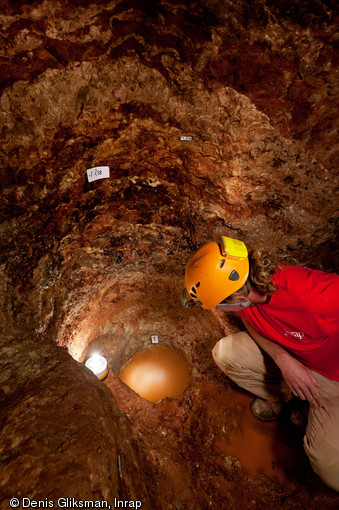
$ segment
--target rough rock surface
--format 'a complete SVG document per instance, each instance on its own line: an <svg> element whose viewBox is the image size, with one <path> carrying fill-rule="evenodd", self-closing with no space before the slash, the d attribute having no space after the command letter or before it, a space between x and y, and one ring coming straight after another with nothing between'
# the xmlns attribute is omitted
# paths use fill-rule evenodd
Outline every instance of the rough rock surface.
<svg viewBox="0 0 339 510"><path fill-rule="evenodd" d="M338 506L338 497L315 476L299 446L297 468L284 487L264 475L250 476L237 460L218 449L216 439L222 428L226 436L241 424L240 411L229 405L233 389L214 365L209 351L220 337L241 327L237 319L213 312L182 309L180 302L184 265L190 253L203 242L217 238L221 233L243 239L251 248L265 244L279 258L334 271L337 263L337 124L338 88L336 43L337 11L332 0L261 0L181 2L161 0L43 1L2 1L0 19L1 239L0 324L3 340L1 387L3 433L1 447L3 508L8 508L8 498L17 494L40 498L61 496L142 499L145 508L241 508L330 509ZM138 397L114 376L123 362L150 340L150 334L159 334L161 342L182 350L192 367L192 384L180 398L151 404ZM111 368L108 389L78 364L95 348L107 356ZM85 169L100 165L109 165L111 178L88 183Z"/></svg>
<svg viewBox="0 0 339 510"><path fill-rule="evenodd" d="M56 503L59 498L73 498L81 500L101 500L113 501L114 497L124 499L126 492L135 499L141 498L147 501L147 494L138 470L138 456L131 443L131 428L104 384L99 384L95 376L82 365L77 364L65 351L54 344L36 342L30 338L7 338L1 350L1 431L0 446L2 467L1 486L1 496L3 508L9 508L9 500L14 497L45 501L46 497ZM118 461L121 466L121 475L117 469ZM125 472L127 484L121 479Z"/></svg>

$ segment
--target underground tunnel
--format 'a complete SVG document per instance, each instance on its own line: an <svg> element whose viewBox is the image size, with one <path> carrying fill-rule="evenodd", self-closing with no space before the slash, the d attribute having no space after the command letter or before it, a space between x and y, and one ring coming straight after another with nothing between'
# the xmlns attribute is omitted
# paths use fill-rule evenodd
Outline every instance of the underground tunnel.
<svg viewBox="0 0 339 510"><path fill-rule="evenodd" d="M324 484L313 471L302 445L303 433L287 420L261 424L250 413L251 396L231 382L215 365L211 352L217 341L244 328L238 315L181 306L186 261L201 244L227 236L244 241L250 250L263 246L279 260L329 272L338 270L337 130L338 90L336 41L338 10L332 0L238 0L207 0L182 2L171 0L67 0L1 1L1 103L1 265L0 294L1 508L78 508L78 502L92 502L95 507L135 507L141 502L143 509L338 509L339 494ZM125 383L121 371L138 356L141 364L156 352L158 368L162 358L170 360L175 382L181 367L182 384L172 392L147 397ZM106 361L98 377L85 364L92 355L102 355ZM87 169L109 168L107 176L91 180Z"/></svg>

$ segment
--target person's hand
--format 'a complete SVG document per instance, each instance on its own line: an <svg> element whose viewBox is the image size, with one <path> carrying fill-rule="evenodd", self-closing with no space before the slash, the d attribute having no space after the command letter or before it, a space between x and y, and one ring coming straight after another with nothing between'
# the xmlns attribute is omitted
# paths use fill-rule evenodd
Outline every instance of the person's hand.
<svg viewBox="0 0 339 510"><path fill-rule="evenodd" d="M275 360L280 369L283 377L293 394L303 400L307 400L317 408L325 406L317 388L321 385L318 382L314 377L309 369L296 359L290 356L282 356L279 360Z"/></svg>

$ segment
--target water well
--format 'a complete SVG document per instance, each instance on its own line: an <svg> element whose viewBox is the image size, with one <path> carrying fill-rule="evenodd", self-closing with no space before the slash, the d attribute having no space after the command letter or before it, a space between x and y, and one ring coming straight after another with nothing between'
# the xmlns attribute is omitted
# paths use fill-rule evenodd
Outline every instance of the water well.
<svg viewBox="0 0 339 510"><path fill-rule="evenodd" d="M200 244L223 235L240 238L251 248L264 245L280 258L331 271L338 267L336 174L337 68L335 55L336 7L329 1L262 2L205 0L200 2L146 1L34 1L3 2L1 17L2 51L0 117L1 136L0 393L2 433L0 439L2 466L0 507L7 509L11 498L26 496L35 501L72 497L84 500L142 500L144 509L236 508L337 508L339 499L312 471L299 441L295 447L294 469L287 464L284 477L278 477L257 459L254 469L233 446L247 419L248 396L238 402L232 385L215 366L210 352L221 337L242 327L237 318L203 310L185 310L180 302L185 262ZM190 368L190 382L180 395L154 403L139 396L118 378L119 370L137 352L142 352L156 333L160 343L182 352ZM106 358L110 371L103 383L84 364L94 351ZM280 439L289 442L279 428L264 428L274 463ZM108 165L110 176L89 182L87 169Z"/></svg>

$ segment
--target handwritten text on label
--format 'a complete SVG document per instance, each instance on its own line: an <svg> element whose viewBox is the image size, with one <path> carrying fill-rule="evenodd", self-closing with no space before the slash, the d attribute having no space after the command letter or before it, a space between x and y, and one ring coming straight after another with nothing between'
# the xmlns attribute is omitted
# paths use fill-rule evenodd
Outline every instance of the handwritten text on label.
<svg viewBox="0 0 339 510"><path fill-rule="evenodd" d="M100 179L104 178L108 178L110 175L110 170L108 166L101 166L99 167L95 167L87 170L88 181L91 182Z"/></svg>

